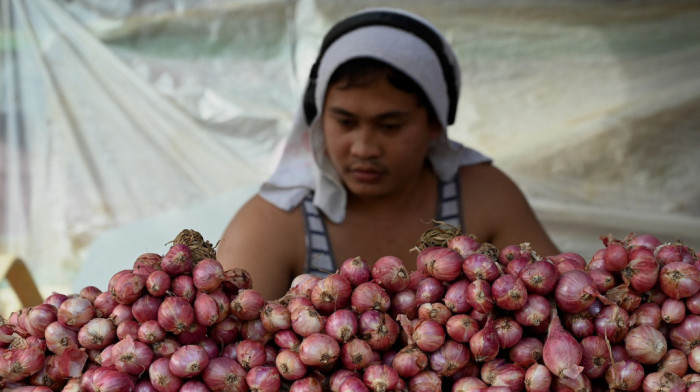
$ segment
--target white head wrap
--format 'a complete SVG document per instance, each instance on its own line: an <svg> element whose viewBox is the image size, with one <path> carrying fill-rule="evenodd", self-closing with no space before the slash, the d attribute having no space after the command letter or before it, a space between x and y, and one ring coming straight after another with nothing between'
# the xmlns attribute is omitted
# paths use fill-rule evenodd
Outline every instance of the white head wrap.
<svg viewBox="0 0 700 392"><path fill-rule="evenodd" d="M444 181L453 177L460 166L488 162L489 158L476 151L448 139L446 130L449 122L450 103L446 78L437 54L423 39L405 29L384 25L367 25L349 31L332 42L318 61L318 70L314 94L317 112L310 125L307 124L303 106L297 113L277 168L268 181L263 184L260 191L261 196L281 209L290 210L296 207L310 191L314 191L314 204L332 221L338 223L344 220L347 197L346 190L333 166L324 153L325 145L321 124L321 116L328 82L334 71L345 62L355 58L374 58L390 65L408 75L421 87L434 109L443 131L439 138L433 140L429 149L428 157L437 176ZM442 35L430 23L419 17L401 10L382 8L375 8L358 13L381 11L392 12L410 17L432 29L443 40L444 54L454 69L453 79L458 94L460 85L459 69L456 57Z"/></svg>

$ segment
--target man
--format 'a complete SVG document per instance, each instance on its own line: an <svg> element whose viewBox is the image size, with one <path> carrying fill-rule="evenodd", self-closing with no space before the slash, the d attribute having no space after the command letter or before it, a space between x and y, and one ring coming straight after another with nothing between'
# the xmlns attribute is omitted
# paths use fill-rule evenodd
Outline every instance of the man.
<svg viewBox="0 0 700 392"><path fill-rule="evenodd" d="M334 272L344 260L360 256L370 264L380 257L388 255L399 257L411 271L415 268L416 253L411 251L423 232L435 225L434 220L446 221L477 237L479 241L492 243L499 247L528 241L539 254L548 255L558 253L517 186L485 156L447 139L447 128L454 120L461 77L455 55L441 34L424 19L400 10L374 9L355 14L335 25L325 37L317 60L312 69L302 109L297 117L278 168L257 194L240 209L226 230L219 245L217 255L225 268L240 267L251 273L255 289L271 300L285 294L294 276L307 272L318 274Z"/></svg>

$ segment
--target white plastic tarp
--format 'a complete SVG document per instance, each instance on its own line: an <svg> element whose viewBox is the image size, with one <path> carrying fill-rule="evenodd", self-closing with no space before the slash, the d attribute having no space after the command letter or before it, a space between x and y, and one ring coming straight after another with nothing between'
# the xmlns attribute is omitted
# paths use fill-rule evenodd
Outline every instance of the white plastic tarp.
<svg viewBox="0 0 700 392"><path fill-rule="evenodd" d="M0 252L19 254L27 260L41 285L72 284L80 268L113 272L145 250L147 240L158 250L181 229L192 228L208 233L213 243L236 208L271 171L323 34L338 19L360 8L378 5L400 6L428 18L444 32L457 52L464 75L457 121L450 131L452 137L486 153L522 187L560 248L589 256L602 245L597 236L611 232L620 237L632 231L658 234L665 242L678 238L700 247L700 3L685 1L647 2L510 1L416 0L389 1L235 0L181 1L59 0L0 0L2 51L0 67ZM208 227L164 227L162 222L204 224Z"/></svg>

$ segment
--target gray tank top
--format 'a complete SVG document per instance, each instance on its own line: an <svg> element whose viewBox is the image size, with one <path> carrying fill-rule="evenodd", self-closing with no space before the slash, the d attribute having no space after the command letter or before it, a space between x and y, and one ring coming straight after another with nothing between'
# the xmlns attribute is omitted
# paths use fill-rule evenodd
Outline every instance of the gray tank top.
<svg viewBox="0 0 700 392"><path fill-rule="evenodd" d="M304 216L306 232L306 260L305 273L309 273L320 277L324 277L336 271L340 267L334 259L325 223L321 214L313 204L313 193L309 193L302 203L302 209ZM437 215L435 219L457 227L464 228L462 220L460 197L459 179L457 174L452 180L438 183L438 198Z"/></svg>

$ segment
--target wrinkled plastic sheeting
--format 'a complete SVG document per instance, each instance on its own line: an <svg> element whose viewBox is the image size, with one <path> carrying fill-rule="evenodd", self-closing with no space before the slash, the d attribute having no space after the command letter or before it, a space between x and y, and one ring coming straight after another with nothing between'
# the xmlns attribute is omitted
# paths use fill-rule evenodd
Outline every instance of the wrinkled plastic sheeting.
<svg viewBox="0 0 700 392"><path fill-rule="evenodd" d="M597 236L611 232L621 237L632 231L653 233L665 240L679 238L700 247L700 72L700 6L695 2L682 1L621 3L535 0L495 2L478 0L402 1L224 0L152 0L132 2L118 0L28 1L2 0L3 47L0 110L3 116L1 160L2 251L18 252L32 262L34 269L75 264L86 244L105 230L169 210L186 210L189 205L235 189L241 184L263 180L272 169L323 35L335 21L361 8L378 5L399 6L427 17L445 33L459 56L463 79L457 122L450 130L451 137L486 153L522 187L559 247L589 256L602 246Z"/></svg>
<svg viewBox="0 0 700 392"><path fill-rule="evenodd" d="M146 216L177 208L259 180L262 171L221 142L220 137L159 93L53 1L12 1L2 0L2 43L2 130L0 137L0 198L2 209L0 225L0 253L20 254L40 280L43 275L60 281L64 270L77 270L80 251L103 230ZM273 121L263 119L250 122L249 126L275 126Z"/></svg>

